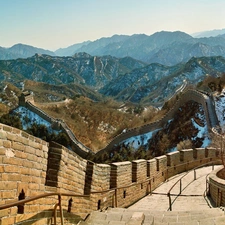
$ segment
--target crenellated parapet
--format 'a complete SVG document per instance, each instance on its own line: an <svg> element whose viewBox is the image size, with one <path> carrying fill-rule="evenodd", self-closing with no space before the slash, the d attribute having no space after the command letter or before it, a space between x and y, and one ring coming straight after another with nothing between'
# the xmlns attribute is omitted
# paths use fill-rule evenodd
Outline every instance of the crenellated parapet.
<svg viewBox="0 0 225 225"><path fill-rule="evenodd" d="M22 196L27 198L41 194L54 192L76 194L90 196L87 198L80 197L63 196L61 202L64 212L64 216L77 215L84 217L93 210L102 209L106 207L127 207L151 192L163 182L175 175L184 172L193 168L216 160L220 163L216 149L210 148L188 149L171 153L149 160L142 159L133 161L119 162L108 164L96 164L90 161L85 160L74 152L56 143L48 143L42 140L15 128L0 124L0 206L6 203L15 201ZM0 210L1 216L0 220L1 224L32 223L44 224L51 219L54 206L57 202L57 197L51 196L28 203L24 205L24 211L22 214L18 213L18 207L12 207L10 210L6 209ZM69 218L65 224L72 224ZM68 214L68 206L70 209L70 214Z"/></svg>
<svg viewBox="0 0 225 225"><path fill-rule="evenodd" d="M205 112L206 120L208 129L211 130L211 129L219 126L219 124L214 105L212 96L207 93L200 92L193 89L187 89L180 97L173 106L161 119L145 125L131 129L126 130L126 132L121 133L111 140L107 146L97 152L96 154L99 155L106 151L110 151L114 146L131 137L141 135L162 128L168 121L172 119L179 108L185 103L189 101L194 101L202 105ZM51 123L53 128L57 130L63 130L68 136L73 144L73 150L80 156L85 158L88 153L94 153L91 149L87 147L79 141L67 125L66 123L58 119L54 118L50 116L40 109L34 105L33 96L28 92L24 92L21 96L19 101L20 105L26 107L50 123Z"/></svg>
<svg viewBox="0 0 225 225"><path fill-rule="evenodd" d="M210 131L213 127L217 127L219 126L219 122L216 114L212 96L205 93L200 92L193 89L189 89L182 93L182 94L171 109L159 120L153 122L140 127L132 128L134 129L129 129L122 133L118 135L112 140L110 142L106 147L98 151L96 154L99 155L106 151L106 152L111 150L115 145L129 138L147 133L155 130L160 129L170 120L174 118L174 116L179 108L187 102L190 101L194 101L202 105L203 108L205 113L207 125L207 126Z"/></svg>

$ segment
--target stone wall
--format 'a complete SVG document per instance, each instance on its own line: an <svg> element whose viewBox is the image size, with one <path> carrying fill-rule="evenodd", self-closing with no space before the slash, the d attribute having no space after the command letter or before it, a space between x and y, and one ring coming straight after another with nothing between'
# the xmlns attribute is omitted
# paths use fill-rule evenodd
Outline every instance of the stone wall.
<svg viewBox="0 0 225 225"><path fill-rule="evenodd" d="M203 108L205 113L207 125L209 130L213 127L215 127L219 125L219 124L215 111L215 109L212 103L213 99L209 96L206 94L199 92L195 90L189 89L183 93L174 105L174 107L170 109L168 113L163 117L159 120L152 123L147 124L143 126L127 130L127 131L122 133L117 136L112 140L110 142L106 147L98 151L96 154L102 154L102 152L111 150L115 144L117 144L129 138L134 136L141 135L148 132L162 128L170 119L172 119L179 108L181 106L185 103L189 101L194 101L202 105Z"/></svg>
<svg viewBox="0 0 225 225"><path fill-rule="evenodd" d="M217 159L217 154L215 149L189 149L172 153L149 160L140 159L129 162L123 162L113 163L109 165L105 164L96 164L82 158L72 151L56 143L47 143L20 130L4 125L0 124L0 206L7 203L17 200L19 196L25 196L27 198L41 194L54 192L63 193L67 193L67 196L62 195L62 201L63 213L65 217L65 224L72 224L75 217L81 216L82 218L92 211L108 207L127 207L148 194L164 181L172 176L192 168ZM52 213L54 207L58 202L58 197L54 196L33 201L25 204L23 214L18 213L18 207L0 210L0 224L31 224L36 222L38 224L51 224ZM73 195L86 195L88 196L78 197Z"/></svg>
<svg viewBox="0 0 225 225"><path fill-rule="evenodd" d="M111 150L115 144L117 144L131 137L139 135L158 129L162 128L165 123L169 120L173 118L179 107L185 103L191 100L197 102L202 105L205 112L206 120L209 129L218 125L218 121L213 104L212 105L213 98L204 93L202 93L192 89L188 89L187 91L183 92L181 96L177 101L173 108L171 108L167 114L159 120L152 123L147 124L143 126L127 130L127 131L120 134L110 141L108 145L102 149L101 149L95 154L102 154L102 152ZM68 135L73 144L73 149L76 153L82 157L86 157L87 153L89 152L93 153L92 150L83 145L75 136L69 128L64 122L51 117L33 104L33 96L29 97L28 93L26 93L21 95L19 102L21 106L24 106L38 115L50 123L54 129L60 129Z"/></svg>
<svg viewBox="0 0 225 225"><path fill-rule="evenodd" d="M225 179L219 178L218 173L223 172L223 173L223 177L225 173L223 167L221 166L222 167L218 169L211 172L209 176L209 186L208 195L210 195L216 206L216 207L225 206ZM222 170L223 168L223 171Z"/></svg>

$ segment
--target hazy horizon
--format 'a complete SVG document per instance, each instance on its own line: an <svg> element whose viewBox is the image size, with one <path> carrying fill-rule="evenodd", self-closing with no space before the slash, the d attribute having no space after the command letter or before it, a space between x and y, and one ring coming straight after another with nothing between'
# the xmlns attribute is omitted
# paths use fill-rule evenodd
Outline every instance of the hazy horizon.
<svg viewBox="0 0 225 225"><path fill-rule="evenodd" d="M110 37L116 34L121 35L143 34L150 35L156 32L165 31L181 31L190 34L211 30L219 30L224 28L225 12L224 14L225 1L221 0L191 0L187 1L181 0L138 0L115 0L112 2L108 2L101 0L85 0L81 1L77 0L38 0L22 0L18 1L12 0L0 0L0 16L1 22L0 27L2 34L0 38L0 46L8 48L18 43L20 43L54 51L60 48L64 48L74 44L90 40L93 41L103 37Z"/></svg>

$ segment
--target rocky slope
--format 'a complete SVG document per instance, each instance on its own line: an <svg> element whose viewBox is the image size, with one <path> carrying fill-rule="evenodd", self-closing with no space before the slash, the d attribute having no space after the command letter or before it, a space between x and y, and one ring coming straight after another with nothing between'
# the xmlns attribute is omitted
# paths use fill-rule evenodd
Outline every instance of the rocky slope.
<svg viewBox="0 0 225 225"><path fill-rule="evenodd" d="M100 93L107 96L112 96L116 99L122 101L130 101L138 103L143 102L143 103L147 102L152 105L159 106L163 104L167 100L173 96L177 91L181 90L188 84L196 84L204 79L208 74L215 77L220 76L225 72L225 59L222 57L203 57L201 58L193 58L185 64L179 64L175 66L169 67L163 66L159 64L151 64L138 70L134 70L124 76L120 76L111 81L100 90Z"/></svg>
<svg viewBox="0 0 225 225"><path fill-rule="evenodd" d="M35 86L39 90L41 82L43 86L47 84L50 85L44 89L44 93L48 90L57 90L58 94L62 96L59 98L56 95L47 97L47 92L45 99L53 100L54 98L59 99L67 93L68 97L72 98L78 94L91 98L93 100L98 101L104 96L113 98L118 101L130 101L134 103L141 104L153 105L160 108L164 103L176 93L183 89L188 85L192 84L196 84L209 75L215 77L221 76L225 71L225 59L222 57L210 57L192 58L186 63L178 64L174 66L166 66L155 63L147 65L147 64L129 57L119 58L108 56L99 57L90 55L86 53L78 53L71 57L56 57L45 55L36 55L27 59L7 60L0 60L0 87L3 89L6 84L10 83L20 88L24 88L25 80L35 81L39 83L38 87L30 82L26 83L26 89L31 90L35 92ZM62 89L61 93L58 89Z"/></svg>
<svg viewBox="0 0 225 225"><path fill-rule="evenodd" d="M121 59L109 56L99 57L95 57L85 53L79 53L71 57L54 57L47 55L41 55L37 54L34 56L26 59L8 60L0 61L0 81L7 81L13 83L17 85L24 80L27 79L40 82L43 82L54 85L75 83L85 85L93 88L98 89L102 87L111 80L116 77L122 74L129 72L135 68L140 68L146 65L145 63L138 61L128 57Z"/></svg>

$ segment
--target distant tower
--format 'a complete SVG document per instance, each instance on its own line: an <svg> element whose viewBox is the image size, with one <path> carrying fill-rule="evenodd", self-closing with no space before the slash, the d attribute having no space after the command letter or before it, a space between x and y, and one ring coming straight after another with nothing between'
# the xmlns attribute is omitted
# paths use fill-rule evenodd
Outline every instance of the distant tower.
<svg viewBox="0 0 225 225"><path fill-rule="evenodd" d="M30 103L34 103L33 93L32 92L30 93L29 91L26 91L22 92L22 93L19 97L19 105L24 106L25 106L27 101L32 102Z"/></svg>

